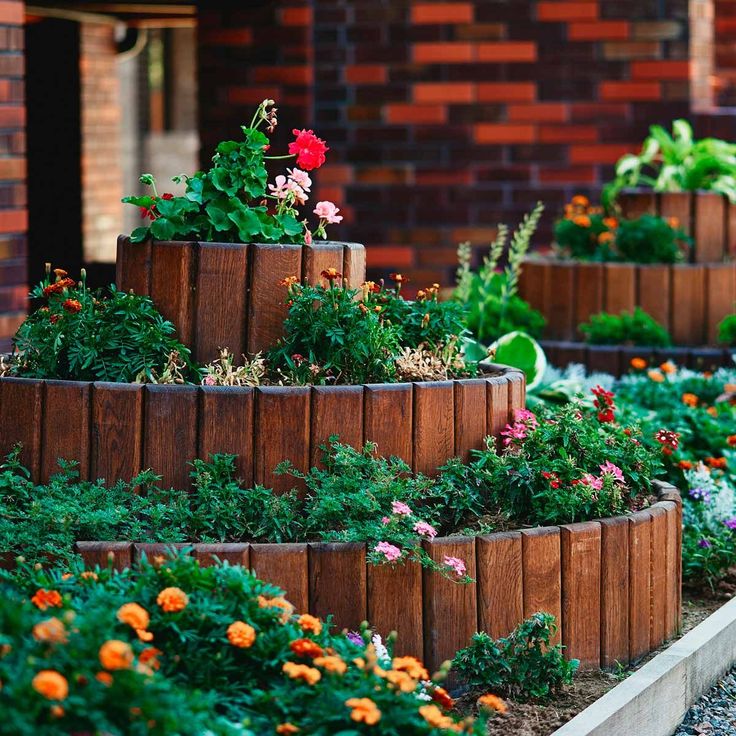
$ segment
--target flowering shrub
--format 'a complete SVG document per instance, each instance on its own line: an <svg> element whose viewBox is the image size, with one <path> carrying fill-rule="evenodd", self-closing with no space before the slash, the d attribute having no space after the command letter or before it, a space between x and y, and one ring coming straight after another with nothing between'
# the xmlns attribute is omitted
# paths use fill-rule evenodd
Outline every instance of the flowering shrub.
<svg viewBox="0 0 736 736"><path fill-rule="evenodd" d="M671 345L671 338L667 330L652 317L639 307L635 307L633 312L622 311L619 315L603 312L592 315L587 323L580 324L579 330L585 335L585 341L590 344L597 345L629 345L653 347L663 347Z"/></svg>
<svg viewBox="0 0 736 736"><path fill-rule="evenodd" d="M142 218L150 220L150 224L135 229L131 235L132 242L140 242L149 238L229 242L298 243L311 244L314 236L326 238L326 226L343 220L333 202L323 201L317 203L312 213L319 219L312 231L306 219L300 220L298 207L305 205L311 192L312 181L308 172L320 167L325 163L326 144L310 130L293 130L294 137L285 156L267 156L270 146L268 137L259 129L264 125L269 134L278 126L274 100L264 100L258 107L249 126L242 126L244 141L226 141L218 144L211 169L206 172L199 171L192 176L174 177L173 182L185 182L185 195L176 197L166 192L159 196L153 175L146 174L140 177L140 182L152 188L152 195L124 197L123 202L138 206ZM276 176L274 184L267 184L266 160L295 158L295 166Z"/></svg>
<svg viewBox="0 0 736 736"><path fill-rule="evenodd" d="M3 585L0 600L0 704L4 732L22 736L89 732L218 735L363 733L364 727L377 734L484 734L485 717L461 719L451 714L452 700L414 657L395 657L379 639L331 632L329 623L295 611L277 588L264 583L242 568L225 565L200 568L196 561L183 556L172 560L141 564L139 569L117 573L107 569L90 571L74 566L70 572L26 568L21 579ZM56 594L52 606L38 606L39 591Z"/></svg>
<svg viewBox="0 0 736 736"><path fill-rule="evenodd" d="M718 325L718 341L727 346L736 347L736 314L727 315Z"/></svg>

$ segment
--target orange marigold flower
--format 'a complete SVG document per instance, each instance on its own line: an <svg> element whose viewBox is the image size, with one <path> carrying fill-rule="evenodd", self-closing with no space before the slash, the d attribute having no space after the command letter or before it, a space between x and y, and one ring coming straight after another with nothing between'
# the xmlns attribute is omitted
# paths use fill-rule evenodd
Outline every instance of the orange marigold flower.
<svg viewBox="0 0 736 736"><path fill-rule="evenodd" d="M351 715L351 719L358 723L361 722L366 723L366 725L375 725L381 719L381 712L370 698L351 698L345 701L346 706L352 709Z"/></svg>
<svg viewBox="0 0 736 736"><path fill-rule="evenodd" d="M396 283L401 284L408 283L410 279L406 276L400 273L390 273L389 278Z"/></svg>
<svg viewBox="0 0 736 736"><path fill-rule="evenodd" d="M52 717L57 718L61 718L65 715L65 711L63 707L59 705L53 705L50 709L50 713Z"/></svg>
<svg viewBox="0 0 736 736"><path fill-rule="evenodd" d="M680 224L680 222L678 218L673 216L668 218L667 223L670 227L674 229L679 228Z"/></svg>
<svg viewBox="0 0 736 736"><path fill-rule="evenodd" d="M276 734L283 735L289 735L298 733L301 730L296 726L289 722L285 722L277 726L275 730Z"/></svg>
<svg viewBox="0 0 736 736"><path fill-rule="evenodd" d="M342 659L342 658L336 655L330 655L328 656L323 656L317 657L313 660L313 664L320 667L323 667L326 671L338 674L344 674L347 669L347 665Z"/></svg>
<svg viewBox="0 0 736 736"><path fill-rule="evenodd" d="M64 623L55 617L53 617L35 624L32 630L32 635L37 641L53 643L65 643L68 641L67 634Z"/></svg>
<svg viewBox="0 0 736 736"><path fill-rule="evenodd" d="M391 670L384 673L384 675L387 681L403 692L413 692L417 686L417 681L404 671Z"/></svg>
<svg viewBox="0 0 736 736"><path fill-rule="evenodd" d="M713 417L717 417L718 413L718 411L716 407L712 406L706 409L706 411L709 415Z"/></svg>
<svg viewBox="0 0 736 736"><path fill-rule="evenodd" d="M688 470L692 469L693 465L694 464L690 461L686 460L680 460L677 464L678 468L684 470Z"/></svg>
<svg viewBox="0 0 736 736"><path fill-rule="evenodd" d="M573 219L573 223L578 226L585 228L590 227L591 222L589 217L586 215L576 215Z"/></svg>
<svg viewBox="0 0 736 736"><path fill-rule="evenodd" d="M419 680L425 680L430 678L427 671L419 660L411 656L406 656L404 657L394 657L392 663L393 669L395 670L407 672L412 678Z"/></svg>
<svg viewBox="0 0 736 736"><path fill-rule="evenodd" d="M276 608L281 610L282 614L280 618L282 623L286 623L291 616L294 610L294 606L282 597L268 598L262 595L259 595L257 600L260 608Z"/></svg>
<svg viewBox="0 0 736 736"><path fill-rule="evenodd" d="M648 364L646 360L642 358L638 357L633 357L630 362L631 367L636 370L642 370L646 368Z"/></svg>
<svg viewBox="0 0 736 736"><path fill-rule="evenodd" d="M579 207L589 207L589 200L586 196L582 195L574 195L571 200L571 205Z"/></svg>
<svg viewBox="0 0 736 736"><path fill-rule="evenodd" d="M65 581L72 578L73 576L74 575L70 572L65 572L67 573L63 573L61 577L62 580Z"/></svg>
<svg viewBox="0 0 736 736"><path fill-rule="evenodd" d="M110 673L106 672L98 672L95 676L96 680L109 687L113 681L113 677Z"/></svg>
<svg viewBox="0 0 736 736"><path fill-rule="evenodd" d="M727 466L727 461L725 457L709 457L705 459L705 463L710 467L716 469L725 469Z"/></svg>
<svg viewBox="0 0 736 736"><path fill-rule="evenodd" d="M607 217L602 220L602 222L605 226L610 229L616 229L618 226L618 220L613 217Z"/></svg>
<svg viewBox="0 0 736 736"><path fill-rule="evenodd" d="M144 629L136 629L136 634L139 640L144 642L148 642L152 641L154 637L152 633Z"/></svg>
<svg viewBox="0 0 736 736"><path fill-rule="evenodd" d="M54 670L40 670L34 677L32 681L32 686L34 690L44 697L50 700L64 700L68 696L69 690L68 682L66 678L58 672Z"/></svg>
<svg viewBox="0 0 736 736"><path fill-rule="evenodd" d="M662 363L659 367L662 372L666 374L675 374L677 369L675 364L671 361L667 361Z"/></svg>
<svg viewBox="0 0 736 736"><path fill-rule="evenodd" d="M723 389L724 393L736 393L736 384L730 383L725 383Z"/></svg>
<svg viewBox="0 0 736 736"><path fill-rule="evenodd" d="M291 275L293 276L288 276L280 280L279 283L280 286L291 287L299 282L299 277Z"/></svg>
<svg viewBox="0 0 736 736"><path fill-rule="evenodd" d="M327 280L331 282L336 280L342 278L343 274L333 267L330 267L321 271L321 276Z"/></svg>
<svg viewBox="0 0 736 736"><path fill-rule="evenodd" d="M153 669L158 670L160 666L158 659L158 656L162 654L161 650L160 650L155 647L147 647L139 654L139 661L141 664L149 666Z"/></svg>
<svg viewBox="0 0 736 736"><path fill-rule="evenodd" d="M601 232L598 237L598 243L602 244L611 242L615 240L614 234L610 232Z"/></svg>
<svg viewBox="0 0 736 736"><path fill-rule="evenodd" d="M61 279L67 276L67 271L63 270L65 269L55 268L57 269L53 269L53 272L57 278Z"/></svg>
<svg viewBox="0 0 736 736"><path fill-rule="evenodd" d="M380 286L372 281L365 281L361 286L362 291L367 294L368 293L376 293L380 292Z"/></svg>
<svg viewBox="0 0 736 736"><path fill-rule="evenodd" d="M665 380L664 375L658 370L655 369L648 371L647 376L653 381L659 383Z"/></svg>
<svg viewBox="0 0 736 736"><path fill-rule="evenodd" d="M437 685L432 692L432 700L440 704L441 707L448 709L453 708L455 703L453 699L445 689Z"/></svg>
<svg viewBox="0 0 736 736"><path fill-rule="evenodd" d="M227 632L228 641L234 646L240 648L248 648L252 646L256 638L256 630L250 625L241 621L236 621L229 625Z"/></svg>
<svg viewBox="0 0 736 736"><path fill-rule="evenodd" d="M418 709L420 714L429 724L435 728L448 729L454 725L454 721L450 717L445 715L437 705L433 704L423 705Z"/></svg>
<svg viewBox="0 0 736 736"><path fill-rule="evenodd" d="M96 572L92 571L84 571L79 575L83 579L90 579L96 581L98 580L98 576Z"/></svg>
<svg viewBox="0 0 736 736"><path fill-rule="evenodd" d="M322 656L324 653L322 648L315 642L310 639L304 638L295 640L290 643L290 648L293 653L301 657L308 657L312 658Z"/></svg>
<svg viewBox="0 0 736 736"><path fill-rule="evenodd" d="M41 610L45 610L50 607L62 607L62 599L60 593L54 590L50 591L43 589L39 589L31 599L31 602Z"/></svg>
<svg viewBox="0 0 736 736"><path fill-rule="evenodd" d="M322 623L320 619L309 614L302 614L297 620L298 625L305 631L310 631L317 635L321 634L322 628Z"/></svg>
<svg viewBox="0 0 736 736"><path fill-rule="evenodd" d="M480 706L490 708L502 714L508 711L506 703L498 696L489 693L478 698L478 703Z"/></svg>
<svg viewBox="0 0 736 736"><path fill-rule="evenodd" d="M157 604L161 607L164 612L178 612L187 607L189 601L188 597L184 591L177 587L167 587L158 594L157 600Z"/></svg>
<svg viewBox="0 0 736 736"><path fill-rule="evenodd" d="M316 684L321 678L321 672L317 669L303 664L299 664L292 662L286 662L282 668L283 672L293 679L300 679L310 685Z"/></svg>
<svg viewBox="0 0 736 736"><path fill-rule="evenodd" d="M137 603L131 602L122 605L118 610L116 615L118 620L136 630L146 630L150 623L150 617L147 611Z"/></svg>
<svg viewBox="0 0 736 736"><path fill-rule="evenodd" d="M77 300L73 299L68 299L63 302L62 306L65 310L70 313L76 313L81 311L82 307L81 303Z"/></svg>
<svg viewBox="0 0 736 736"><path fill-rule="evenodd" d="M727 438L727 444L732 447L736 447L736 434L732 434L734 435L729 435Z"/></svg>
<svg viewBox="0 0 736 736"><path fill-rule="evenodd" d="M98 655L103 668L107 670L121 670L130 669L132 665L134 657L133 652L129 644L120 640L107 640L100 648Z"/></svg>
<svg viewBox="0 0 736 736"><path fill-rule="evenodd" d="M685 392L687 393L683 393L681 399L683 404L692 407L697 407L699 400L696 394Z"/></svg>

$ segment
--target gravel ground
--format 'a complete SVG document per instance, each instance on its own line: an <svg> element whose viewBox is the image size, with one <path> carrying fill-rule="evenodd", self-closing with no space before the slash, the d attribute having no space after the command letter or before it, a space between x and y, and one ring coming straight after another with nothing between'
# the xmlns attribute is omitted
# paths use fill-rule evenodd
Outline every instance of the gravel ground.
<svg viewBox="0 0 736 736"><path fill-rule="evenodd" d="M691 707L674 736L736 736L736 669L732 671L718 683Z"/></svg>

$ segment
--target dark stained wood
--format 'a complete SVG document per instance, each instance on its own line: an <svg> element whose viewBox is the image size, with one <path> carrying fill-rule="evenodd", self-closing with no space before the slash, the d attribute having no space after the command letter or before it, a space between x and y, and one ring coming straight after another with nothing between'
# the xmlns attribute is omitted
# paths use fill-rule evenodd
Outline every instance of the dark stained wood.
<svg viewBox="0 0 736 736"><path fill-rule="evenodd" d="M655 355L654 363L660 365L666 362L672 362L684 368L689 363L690 351L686 348L671 348L659 348L654 351Z"/></svg>
<svg viewBox="0 0 736 736"><path fill-rule="evenodd" d="M343 262L343 275L350 286L357 288L365 281L366 267L366 252L363 245L356 243L344 243Z"/></svg>
<svg viewBox="0 0 736 736"><path fill-rule="evenodd" d="M572 339L575 333L577 325L575 321L575 302L574 297L576 264L568 262L550 263L548 275L545 281L545 293L544 300L545 308L544 315L547 320L545 332L551 339L567 340Z"/></svg>
<svg viewBox="0 0 736 736"><path fill-rule="evenodd" d="M639 217L644 214L657 214L657 198L656 193L652 190L641 189L623 190L618 196L617 201L621 209L623 217L630 219L634 219Z"/></svg>
<svg viewBox="0 0 736 736"><path fill-rule="evenodd" d="M671 279L670 267L666 265L638 265L637 304L657 321L668 329L670 325Z"/></svg>
<svg viewBox="0 0 736 736"><path fill-rule="evenodd" d="M664 640L666 636L667 618L667 516L666 509L661 507L660 504L654 504L649 510L652 520L650 538L650 546L651 589L650 600L651 604L650 619L650 648L658 647Z"/></svg>
<svg viewBox="0 0 736 736"><path fill-rule="evenodd" d="M727 250L726 255L727 257L736 258L736 203L729 203L727 217L728 221Z"/></svg>
<svg viewBox="0 0 736 736"><path fill-rule="evenodd" d="M605 263L604 268L604 310L610 313L617 314L623 311L631 312L636 304L636 265L627 263Z"/></svg>
<svg viewBox="0 0 736 736"><path fill-rule="evenodd" d="M90 398L91 384L82 382L47 380L44 383L44 401L41 461L41 481L46 484L51 476L60 472L58 460L77 461L80 479L85 480L89 478Z"/></svg>
<svg viewBox="0 0 736 736"><path fill-rule="evenodd" d="M454 391L452 381L413 383L413 471L429 475L436 475L438 468L454 455Z"/></svg>
<svg viewBox="0 0 736 736"><path fill-rule="evenodd" d="M681 229L688 235L692 235L692 194L689 192L668 192L659 194L659 212L660 216L667 219L674 218Z"/></svg>
<svg viewBox="0 0 736 736"><path fill-rule="evenodd" d="M648 511L640 511L628 517L630 526L629 533L629 647L631 660L636 660L650 649L650 597L651 591L650 574L651 516Z"/></svg>
<svg viewBox="0 0 736 736"><path fill-rule="evenodd" d="M727 221L726 207L727 201L724 196L713 192L702 191L694 193L694 226L693 230L695 253L695 262L702 263L716 263L722 261L728 248Z"/></svg>
<svg viewBox="0 0 736 736"><path fill-rule="evenodd" d="M516 410L525 408L526 398L526 382L525 375L522 371L514 369L506 373L505 378L509 387L509 421L514 421Z"/></svg>
<svg viewBox="0 0 736 736"><path fill-rule="evenodd" d="M13 378L0 378L0 453L2 458L6 457L16 445L21 444L20 462L31 472L31 480L39 483L41 474L41 445L43 382L35 379Z"/></svg>
<svg viewBox="0 0 736 736"><path fill-rule="evenodd" d="M601 532L601 645L601 667L612 668L618 663L626 664L629 660L629 522L626 516L600 520Z"/></svg>
<svg viewBox="0 0 736 736"><path fill-rule="evenodd" d="M655 350L653 348L630 346L625 346L620 349L622 374L626 374L632 370L631 361L635 358L645 359L649 365L656 365L657 363Z"/></svg>
<svg viewBox="0 0 736 736"><path fill-rule="evenodd" d="M127 292L132 290L135 294L144 295L150 295L151 279L151 242L132 244L128 236L119 236L117 244L116 283L118 290Z"/></svg>
<svg viewBox="0 0 736 736"><path fill-rule="evenodd" d="M491 377L486 380L487 389L486 402L487 419L486 417L486 430L489 435L499 439L500 433L509 421L509 385L505 377Z"/></svg>
<svg viewBox="0 0 736 736"><path fill-rule="evenodd" d="M128 542L112 542L80 541L75 543L75 550L82 558L86 567L93 569L97 567L104 569L111 565L113 569L120 571L130 567L132 562L132 544Z"/></svg>
<svg viewBox="0 0 736 736"><path fill-rule="evenodd" d="M477 629L476 584L460 584L437 572L424 569L423 574L424 602L424 661L430 672L438 668L442 662L452 658L457 650L466 646ZM464 560L469 577L476 578L475 539L466 537L447 537L425 542L425 548L432 560L442 565L446 555Z"/></svg>
<svg viewBox="0 0 736 736"><path fill-rule="evenodd" d="M412 384L408 383L398 384L364 384L364 440L377 443L377 454L384 457L395 456L405 461L408 465L412 466L412 411L413 395Z"/></svg>
<svg viewBox="0 0 736 736"><path fill-rule="evenodd" d="M311 396L310 467L323 467L321 445L327 445L331 436L337 435L340 443L349 445L360 450L363 445L363 406L364 402L362 386L313 386Z"/></svg>
<svg viewBox="0 0 736 736"><path fill-rule="evenodd" d="M308 551L306 544L250 544L250 566L258 578L280 588L285 592L285 596L295 607L297 613L308 613L309 603Z"/></svg>
<svg viewBox="0 0 736 736"><path fill-rule="evenodd" d="M417 562L407 562L396 565L383 564L379 565L371 564L367 565L367 619L375 630L385 636L392 631L396 631L398 635L395 654L399 656L409 655L416 656L423 651L422 573L422 567Z"/></svg>
<svg viewBox="0 0 736 736"><path fill-rule="evenodd" d="M552 642L559 643L561 639L561 559L560 531L558 527L539 527L522 530L523 585L524 591L524 619L538 612L545 612L553 615L559 628Z"/></svg>
<svg viewBox="0 0 736 736"><path fill-rule="evenodd" d="M288 459L297 470L304 472L309 471L310 449L310 387L259 387L256 391L255 438L255 481L278 492L284 492L292 488L303 489L303 483L288 475L276 475L274 471L277 465Z"/></svg>
<svg viewBox="0 0 736 736"><path fill-rule="evenodd" d="M143 419L143 385L97 382L92 388L91 476L92 479L104 478L107 482L114 482L120 479L128 481L143 469L143 448L142 441Z"/></svg>
<svg viewBox="0 0 736 736"><path fill-rule="evenodd" d="M601 526L594 521L561 526L562 630L562 640L567 658L573 656L580 660L582 668L595 669L600 668L601 618Z"/></svg>
<svg viewBox="0 0 736 736"><path fill-rule="evenodd" d="M523 594L522 541L520 532L502 532L486 536L476 538L478 629L496 638L507 636L524 619Z"/></svg>
<svg viewBox="0 0 736 736"><path fill-rule="evenodd" d="M671 329L673 340L676 344L691 345L702 344L704 340L705 312L705 271L703 266L677 264L672 266L672 288Z"/></svg>
<svg viewBox="0 0 736 736"><path fill-rule="evenodd" d="M487 433L486 426L486 381L482 379L462 379L454 381L454 394L455 416L454 437L455 441L454 454L466 461L471 457L470 449L481 449Z"/></svg>
<svg viewBox="0 0 736 736"><path fill-rule="evenodd" d="M248 331L247 350L252 354L265 350L275 344L282 333L284 320L288 313L287 301L288 297L287 289L278 283L287 276L295 276L301 280L301 245L281 245L251 244L250 249L250 277L249 282L250 298L248 308Z"/></svg>
<svg viewBox="0 0 736 736"><path fill-rule="evenodd" d="M198 434L198 458L207 459L211 454L222 453L236 455L236 463L237 477L241 478L246 488L254 483L254 436L255 390L249 387L226 387L204 386L199 391Z"/></svg>
<svg viewBox="0 0 736 736"><path fill-rule="evenodd" d="M227 348L235 357L239 363L247 348L246 340L248 252L247 246L239 244L200 243L197 252L195 339L195 359L201 363L207 363L218 358L220 349Z"/></svg>
<svg viewBox="0 0 736 736"><path fill-rule="evenodd" d="M714 372L724 364L723 359L723 350L716 348L694 348L689 351L688 366L689 367L699 371L707 371ZM729 360L726 365L733 365Z"/></svg>
<svg viewBox="0 0 736 736"><path fill-rule="evenodd" d="M570 342L568 343L558 343L557 348L557 357L558 365L564 368L571 363L580 364L585 364L587 360L587 346L583 343Z"/></svg>
<svg viewBox="0 0 736 736"><path fill-rule="evenodd" d="M176 328L178 338L187 346L193 346L194 328L194 271L196 260L196 243L188 242L170 242L158 241L152 246L151 257L151 278L150 295L156 307Z"/></svg>
<svg viewBox="0 0 736 736"><path fill-rule="evenodd" d="M226 562L232 565L239 565L248 568L250 561L250 545L246 543L207 544L202 543L194 545L193 555L202 567L217 565L218 561L222 563Z"/></svg>
<svg viewBox="0 0 736 736"><path fill-rule="evenodd" d="M366 619L367 599L365 545L357 543L318 543L309 545L309 585L310 613L324 619L332 613L337 630L346 629L353 630L358 629L362 621Z"/></svg>
<svg viewBox="0 0 736 736"><path fill-rule="evenodd" d="M544 313L546 308L545 300L546 292L546 284L548 277L549 267L549 263L541 260L528 259L524 261L521 273L519 284L519 295L525 300L534 308Z"/></svg>
<svg viewBox="0 0 736 736"><path fill-rule="evenodd" d="M573 338L584 338L578 329L579 325L589 321L591 315L599 313L603 310L604 280L604 273L603 264L593 263L575 262L574 267L575 280L574 285L574 300L571 294L567 297L574 305L574 325L575 331Z"/></svg>
<svg viewBox="0 0 736 736"><path fill-rule="evenodd" d="M620 375L621 371L621 354L619 346L601 345L590 345L587 349L587 358L586 363L590 372L598 372L609 373L615 375Z"/></svg>
<svg viewBox="0 0 736 736"><path fill-rule="evenodd" d="M705 268L705 281L706 337L708 343L713 345L718 344L718 326L722 319L736 311L736 263L726 264L708 264Z"/></svg>
<svg viewBox="0 0 736 736"><path fill-rule="evenodd" d="M665 638L670 639L677 633L678 607L678 597L680 586L678 563L681 555L678 543L678 504L673 501L661 501L660 505L666 509L666 541L665 564L665 584L666 590L665 599L666 603L665 614Z"/></svg>
<svg viewBox="0 0 736 736"><path fill-rule="evenodd" d="M312 285L328 286L328 281L321 276L321 272L329 268L335 268L339 273L343 273L344 261L343 244L335 242L318 243L311 247L306 246L302 248L302 280ZM340 286L340 280L335 284Z"/></svg>
<svg viewBox="0 0 736 736"><path fill-rule="evenodd" d="M191 469L188 464L197 456L197 419L198 403L197 388L192 386L166 385L147 385L145 389L144 402L144 465L162 476L163 488L187 489L190 484L189 473Z"/></svg>

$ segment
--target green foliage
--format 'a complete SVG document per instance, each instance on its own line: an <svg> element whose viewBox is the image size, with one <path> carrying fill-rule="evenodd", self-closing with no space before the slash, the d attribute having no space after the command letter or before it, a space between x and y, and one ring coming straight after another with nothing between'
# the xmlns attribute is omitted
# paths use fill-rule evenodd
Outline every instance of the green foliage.
<svg viewBox="0 0 736 736"><path fill-rule="evenodd" d="M579 329L585 336L585 340L588 344L597 345L627 345L654 347L663 347L671 345L671 338L667 330L652 317L639 307L635 307L633 312L622 311L619 315L602 312L591 316L589 322L581 324Z"/></svg>
<svg viewBox="0 0 736 736"><path fill-rule="evenodd" d="M504 335L489 348L495 362L522 370L525 374L527 391L533 390L542 379L547 366L546 356L540 345L526 333L516 331Z"/></svg>
<svg viewBox="0 0 736 736"><path fill-rule="evenodd" d="M545 613L536 613L521 624L507 637L495 640L483 631L474 634L468 647L457 652L453 660L453 670L471 686L500 692L516 699L547 698L557 692L565 685L571 684L579 664L578 660L566 660L563 655L563 646L549 644L557 629L553 615Z"/></svg>
<svg viewBox="0 0 736 736"><path fill-rule="evenodd" d="M618 257L611 260L617 260L640 263L675 263L684 260L683 250L687 250L689 239L680 227L673 227L671 223L663 218L649 214L645 214L635 219L627 220L621 220L616 234L615 247Z"/></svg>
<svg viewBox="0 0 736 736"><path fill-rule="evenodd" d="M736 346L736 314L732 314L725 317L718 325L718 341L723 344L731 347Z"/></svg>
<svg viewBox="0 0 736 736"><path fill-rule="evenodd" d="M517 295L518 280L523 260L527 252L543 210L543 205L539 202L532 212L526 216L515 232L507 249L508 227L499 224L497 237L477 272L471 270L471 252L469 244L461 244L458 249L459 265L454 299L465 307L468 330L481 342L488 344L505 334L520 329L539 339L545 324L544 316ZM500 270L500 263L505 254L507 262L506 268Z"/></svg>
<svg viewBox="0 0 736 736"><path fill-rule="evenodd" d="M188 348L175 339L175 327L163 318L149 298L119 291L111 285L107 294L95 293L86 288L84 271L79 284L67 277L65 272L59 270L54 281L48 273L44 280L32 290L31 297L45 302L44 306L31 313L21 325L14 338L15 355L10 370L10 374L38 378L51 378L92 381L137 382L160 382L166 380L181 382L195 375Z"/></svg>
<svg viewBox="0 0 736 736"><path fill-rule="evenodd" d="M638 155L628 154L619 159L616 168L616 178L604 187L604 201L607 205L613 203L621 190L628 187L646 186L662 192L708 190L721 193L736 201L736 144L713 138L694 140L692 128L688 121L680 119L673 122L671 135L661 125L650 126L650 135L646 138Z"/></svg>

